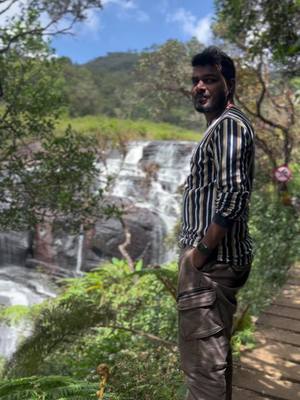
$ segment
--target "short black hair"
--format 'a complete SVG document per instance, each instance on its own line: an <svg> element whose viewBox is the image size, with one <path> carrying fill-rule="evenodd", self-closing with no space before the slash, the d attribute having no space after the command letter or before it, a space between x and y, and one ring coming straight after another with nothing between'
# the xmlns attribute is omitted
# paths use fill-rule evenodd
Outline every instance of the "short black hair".
<svg viewBox="0 0 300 400"><path fill-rule="evenodd" d="M215 46L210 46L206 48L201 52L195 55L192 59L192 65L193 67L209 65L216 65L220 66L221 72L227 82L235 81L236 76L236 72L233 60L224 52Z"/></svg>

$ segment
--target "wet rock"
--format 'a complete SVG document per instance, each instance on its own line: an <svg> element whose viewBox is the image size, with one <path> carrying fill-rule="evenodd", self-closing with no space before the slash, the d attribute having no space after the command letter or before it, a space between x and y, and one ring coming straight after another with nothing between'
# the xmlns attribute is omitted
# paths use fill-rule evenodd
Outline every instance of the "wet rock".
<svg viewBox="0 0 300 400"><path fill-rule="evenodd" d="M127 250L133 260L142 259L145 265L152 263L158 263L162 261L164 254L164 247L163 243L166 232L166 228L162 220L157 213L148 209L134 206L132 205L124 215L124 221L131 235L131 242ZM125 234L121 222L116 218L111 218L106 220L104 219L97 221L94 228L94 233L92 238L86 249L86 254L83 267L87 269L104 259L115 257L119 258L123 258L119 250L118 246L125 241Z"/></svg>
<svg viewBox="0 0 300 400"><path fill-rule="evenodd" d="M5 231L0 233L0 266L10 265L14 265L25 266L26 262L26 259L32 255L32 245L33 239L32 234L28 231Z"/></svg>

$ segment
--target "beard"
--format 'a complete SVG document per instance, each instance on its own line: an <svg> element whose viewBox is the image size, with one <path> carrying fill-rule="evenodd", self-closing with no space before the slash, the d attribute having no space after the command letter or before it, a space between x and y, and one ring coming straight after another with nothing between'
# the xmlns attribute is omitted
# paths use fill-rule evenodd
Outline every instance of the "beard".
<svg viewBox="0 0 300 400"><path fill-rule="evenodd" d="M220 93L217 98L207 97L203 95L199 94L195 95L193 98L193 103L195 110L201 113L212 113L220 111L223 111L226 107L228 99L225 93Z"/></svg>

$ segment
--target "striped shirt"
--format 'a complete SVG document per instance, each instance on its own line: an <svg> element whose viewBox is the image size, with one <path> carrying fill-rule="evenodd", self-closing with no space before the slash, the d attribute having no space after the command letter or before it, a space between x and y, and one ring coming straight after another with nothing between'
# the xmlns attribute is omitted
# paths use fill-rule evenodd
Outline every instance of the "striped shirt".
<svg viewBox="0 0 300 400"><path fill-rule="evenodd" d="M190 173L187 178L184 191L183 200L182 227L180 235L180 247L195 246L204 237L211 222L214 222L228 229L226 235L213 252L218 262L229 263L236 265L244 265L252 262L252 244L247 225L249 209L249 203L253 180L254 170L254 131L247 117L234 105L225 110L221 116L208 127L202 139L194 150L191 159Z"/></svg>

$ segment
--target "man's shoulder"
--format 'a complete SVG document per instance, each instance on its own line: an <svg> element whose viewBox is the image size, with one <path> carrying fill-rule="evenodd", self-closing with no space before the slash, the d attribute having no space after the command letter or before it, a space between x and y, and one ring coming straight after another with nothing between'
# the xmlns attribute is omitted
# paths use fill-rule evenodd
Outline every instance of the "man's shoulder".
<svg viewBox="0 0 300 400"><path fill-rule="evenodd" d="M218 131L223 127L226 125L226 127L230 126L235 127L242 128L241 131L244 131L248 133L252 136L254 135L254 130L250 120L248 118L238 107L234 106L233 106L228 109L226 109L216 125L214 131Z"/></svg>
<svg viewBox="0 0 300 400"><path fill-rule="evenodd" d="M237 124L242 126L248 130L248 129L253 130L253 128L251 122L247 116L244 112L234 105L225 111L221 122L225 120L232 120L236 122Z"/></svg>

